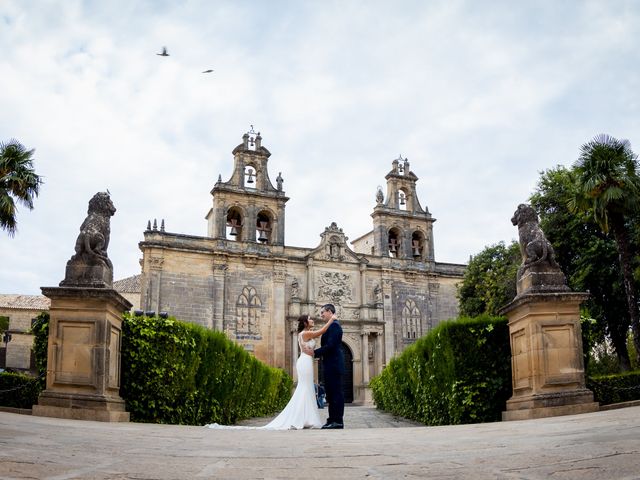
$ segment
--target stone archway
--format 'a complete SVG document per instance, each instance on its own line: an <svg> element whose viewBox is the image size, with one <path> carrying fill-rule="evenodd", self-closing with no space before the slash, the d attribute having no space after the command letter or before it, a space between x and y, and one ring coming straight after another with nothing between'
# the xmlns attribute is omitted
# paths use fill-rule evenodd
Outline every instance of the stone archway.
<svg viewBox="0 0 640 480"><path fill-rule="evenodd" d="M352 403L354 399L353 378L353 355L348 345L343 342L342 347L345 363L345 372L342 383L344 398L345 403ZM318 364L318 380L320 384L324 384L324 374L321 360Z"/></svg>

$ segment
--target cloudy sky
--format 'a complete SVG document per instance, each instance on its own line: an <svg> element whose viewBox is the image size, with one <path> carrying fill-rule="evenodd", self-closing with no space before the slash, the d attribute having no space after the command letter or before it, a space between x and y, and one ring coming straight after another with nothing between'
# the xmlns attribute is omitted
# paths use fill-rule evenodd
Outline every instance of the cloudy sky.
<svg viewBox="0 0 640 480"><path fill-rule="evenodd" d="M234 164L231 152L253 124L272 154L268 164L272 180L281 171L288 200L286 244L315 248L325 227L335 221L351 240L371 230L376 187L384 184L394 158L407 156L417 177L419 200L433 213L436 261L463 263L486 246L518 236L509 220L516 206L530 196L542 171L560 164L571 166L581 145L601 132L627 139L640 152L640 1L539 0L533 1L422 0L214 1L144 1L2 0L0 8L0 142L14 137L35 151L35 168L45 181L33 211L20 208L16 237L0 232L0 293L40 294L40 286L56 286L62 279L91 196L108 188L118 211L112 219L109 253L117 280L140 272L140 243L148 220L165 219L166 231L204 236L212 188L219 174L228 181ZM170 57L157 55L167 45Z"/></svg>

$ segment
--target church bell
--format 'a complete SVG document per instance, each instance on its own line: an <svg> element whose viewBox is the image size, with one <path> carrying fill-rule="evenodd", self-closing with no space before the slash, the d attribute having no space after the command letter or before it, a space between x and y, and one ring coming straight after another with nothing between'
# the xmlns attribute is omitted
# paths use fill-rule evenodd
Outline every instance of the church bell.
<svg viewBox="0 0 640 480"><path fill-rule="evenodd" d="M268 228L268 223L260 220L259 225L260 223L259 230L259 235L258 239L261 243L265 243L269 240L267 234L269 229Z"/></svg>
<svg viewBox="0 0 640 480"><path fill-rule="evenodd" d="M414 258L415 257L420 257L421 255L419 241L414 240L412 243L412 249Z"/></svg>
<svg viewBox="0 0 640 480"><path fill-rule="evenodd" d="M228 224L231 228L229 234L229 235L236 236L238 235L238 227L237 220L235 219L231 219L228 223Z"/></svg>

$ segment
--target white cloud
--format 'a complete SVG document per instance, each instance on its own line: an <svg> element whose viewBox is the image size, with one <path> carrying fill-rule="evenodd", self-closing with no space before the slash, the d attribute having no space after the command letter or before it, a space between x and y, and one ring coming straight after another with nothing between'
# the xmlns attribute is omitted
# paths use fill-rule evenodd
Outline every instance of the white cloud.
<svg viewBox="0 0 640 480"><path fill-rule="evenodd" d="M169 232L206 235L205 215L211 204L210 190L220 174L227 181L234 165L231 152L251 123L262 132L264 145L273 153L269 163L272 180L282 171L287 196L287 244L314 248L323 229L335 220L351 240L369 231L375 193L398 154L408 157L418 178L418 196L435 217L435 249L438 262L465 262L485 246L517 236L509 221L514 208L529 197L542 169L573 162L580 145L601 131L639 143L638 50L640 5L632 1L617 2L616 9L597 1L487 2L458 1L236 2L10 1L0 4L0 106L0 141L15 137L36 151L35 166L46 182L32 212L20 210L16 238L0 234L0 293L38 293L39 287L60 282L90 196L108 187L118 210L112 221L110 252L117 279L139 272L137 245L149 219L164 219ZM164 44L171 56L156 56Z"/></svg>

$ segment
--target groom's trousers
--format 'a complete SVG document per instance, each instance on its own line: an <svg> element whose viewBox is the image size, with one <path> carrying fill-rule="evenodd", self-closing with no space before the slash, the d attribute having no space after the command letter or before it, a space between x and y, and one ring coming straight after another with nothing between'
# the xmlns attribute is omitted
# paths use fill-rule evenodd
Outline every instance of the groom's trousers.
<svg viewBox="0 0 640 480"><path fill-rule="evenodd" d="M342 387L342 374L338 372L325 372L324 379L324 384L327 400L329 404L328 409L329 417L328 421L343 424L344 406L344 395Z"/></svg>

